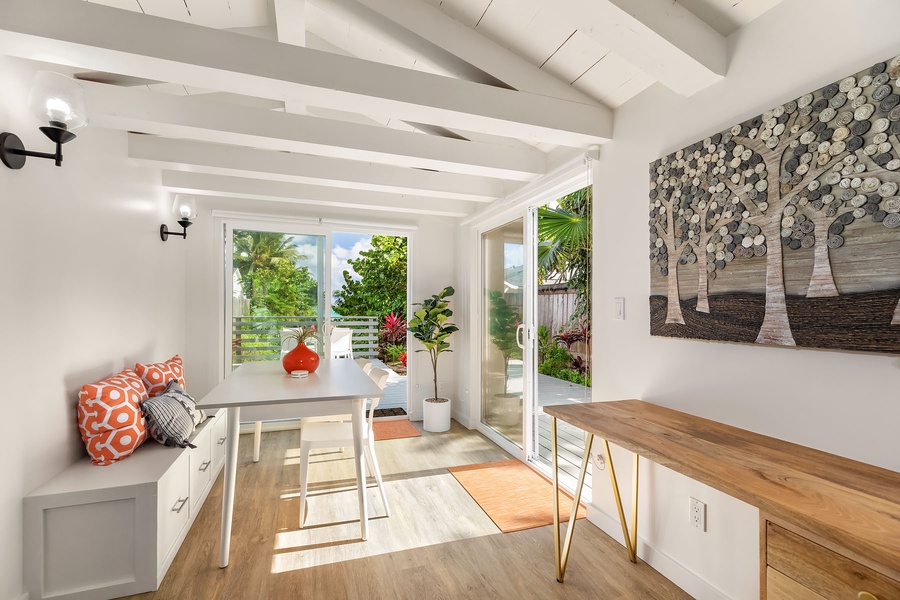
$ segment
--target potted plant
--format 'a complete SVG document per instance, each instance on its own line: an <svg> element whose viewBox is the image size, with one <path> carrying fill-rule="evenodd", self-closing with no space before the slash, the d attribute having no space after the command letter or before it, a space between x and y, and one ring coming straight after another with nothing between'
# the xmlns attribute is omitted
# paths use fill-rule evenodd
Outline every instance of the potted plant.
<svg viewBox="0 0 900 600"><path fill-rule="evenodd" d="M492 342L502 354L503 360L503 373L504 383L502 393L494 394L494 418L497 425L516 425L521 414L521 394L509 393L508 387L509 381L509 363L511 358L522 358L522 350L519 346L516 337L516 331L520 321L520 316L506 301L501 292L489 290L487 292L491 308L488 319L488 329Z"/></svg>
<svg viewBox="0 0 900 600"><path fill-rule="evenodd" d="M424 422L423 426L426 431L441 432L449 430L450 426L451 406L450 399L438 397L438 357L444 352L451 352L447 338L459 329L456 325L447 321L453 313L449 308L448 298L454 294L455 290L450 285L417 305L421 307L408 322L408 330L425 347L416 352L428 351L433 369L434 395L424 400L423 406Z"/></svg>
<svg viewBox="0 0 900 600"><path fill-rule="evenodd" d="M298 343L295 348L285 354L282 358L282 366L289 375L293 371L305 370L311 373L315 371L319 365L320 358L316 352L306 346L306 342L311 339L321 342L317 334L315 325L307 327L302 327L292 328L282 334L282 344L288 340L294 340Z"/></svg>

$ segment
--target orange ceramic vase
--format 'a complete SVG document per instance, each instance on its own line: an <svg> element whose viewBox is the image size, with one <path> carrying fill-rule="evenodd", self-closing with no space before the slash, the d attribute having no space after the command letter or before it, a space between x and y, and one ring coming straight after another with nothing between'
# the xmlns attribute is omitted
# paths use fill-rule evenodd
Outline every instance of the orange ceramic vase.
<svg viewBox="0 0 900 600"><path fill-rule="evenodd" d="M304 344L300 343L282 358L282 363L283 367L287 373L298 370L305 370L312 374L316 370L319 365L320 359L319 355Z"/></svg>

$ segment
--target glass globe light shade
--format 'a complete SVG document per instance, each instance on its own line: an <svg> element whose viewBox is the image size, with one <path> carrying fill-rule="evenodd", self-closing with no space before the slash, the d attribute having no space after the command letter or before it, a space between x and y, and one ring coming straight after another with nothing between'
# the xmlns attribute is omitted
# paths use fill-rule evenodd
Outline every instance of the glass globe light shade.
<svg viewBox="0 0 900 600"><path fill-rule="evenodd" d="M70 131L86 125L88 121L85 105L84 92L82 87L76 80L58 73L46 71L40 71L36 74L29 96L29 106L38 119L53 126L61 126Z"/></svg>
<svg viewBox="0 0 900 600"><path fill-rule="evenodd" d="M173 205L172 211L178 220L184 220L191 221L197 216L196 201L194 197L181 194L177 194L175 198Z"/></svg>

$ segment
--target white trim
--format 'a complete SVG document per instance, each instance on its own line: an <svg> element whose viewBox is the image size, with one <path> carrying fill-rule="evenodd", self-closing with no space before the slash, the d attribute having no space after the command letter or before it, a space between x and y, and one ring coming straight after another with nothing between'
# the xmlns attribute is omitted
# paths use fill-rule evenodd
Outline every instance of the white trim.
<svg viewBox="0 0 900 600"><path fill-rule="evenodd" d="M592 156L599 154L595 148L585 153L580 153L547 174L542 176L482 210L461 220L461 225L469 225L481 231L491 229L511 219L510 215L529 207L543 205L587 184L585 160L588 153ZM578 186L583 180L583 185Z"/></svg>
<svg viewBox="0 0 900 600"><path fill-rule="evenodd" d="M363 229L370 231L374 228L378 228L378 235L395 235L394 232L406 232L419 230L419 225L412 223L402 223L393 222L387 223L376 221L355 221L324 217L306 217L235 211L212 209L211 214L214 218L231 219L252 220L256 221L319 226L339 226ZM400 236L405 236L405 234L395 234Z"/></svg>
<svg viewBox="0 0 900 600"><path fill-rule="evenodd" d="M219 209L210 209L211 216L215 218L229 219L253 220L257 221L287 223L292 224L315 225L321 224L322 219L317 217L306 217L279 215L268 213L259 213L223 210Z"/></svg>
<svg viewBox="0 0 900 600"><path fill-rule="evenodd" d="M646 540L638 536L637 551L638 557L680 588L698 600L733 600L729 596L704 579L698 574L688 569L663 552L650 545ZM622 545L624 554L624 539L619 521L606 513L591 502L587 507L587 519L605 533Z"/></svg>

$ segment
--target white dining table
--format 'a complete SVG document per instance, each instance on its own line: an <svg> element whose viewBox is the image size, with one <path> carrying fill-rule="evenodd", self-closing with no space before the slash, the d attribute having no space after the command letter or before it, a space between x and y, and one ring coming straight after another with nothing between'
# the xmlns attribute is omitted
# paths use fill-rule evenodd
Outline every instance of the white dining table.
<svg viewBox="0 0 900 600"><path fill-rule="evenodd" d="M368 538L368 526L363 438L365 423L363 414L365 398L382 398L384 393L353 359L326 359L321 361L317 370L304 378L294 378L285 372L280 361L245 363L232 373L196 405L203 409L227 408L227 437L219 567L228 566L237 468L237 454L241 419L247 422L343 414L351 414L354 440L354 462L357 477L362 540ZM303 516L299 515L301 525Z"/></svg>

